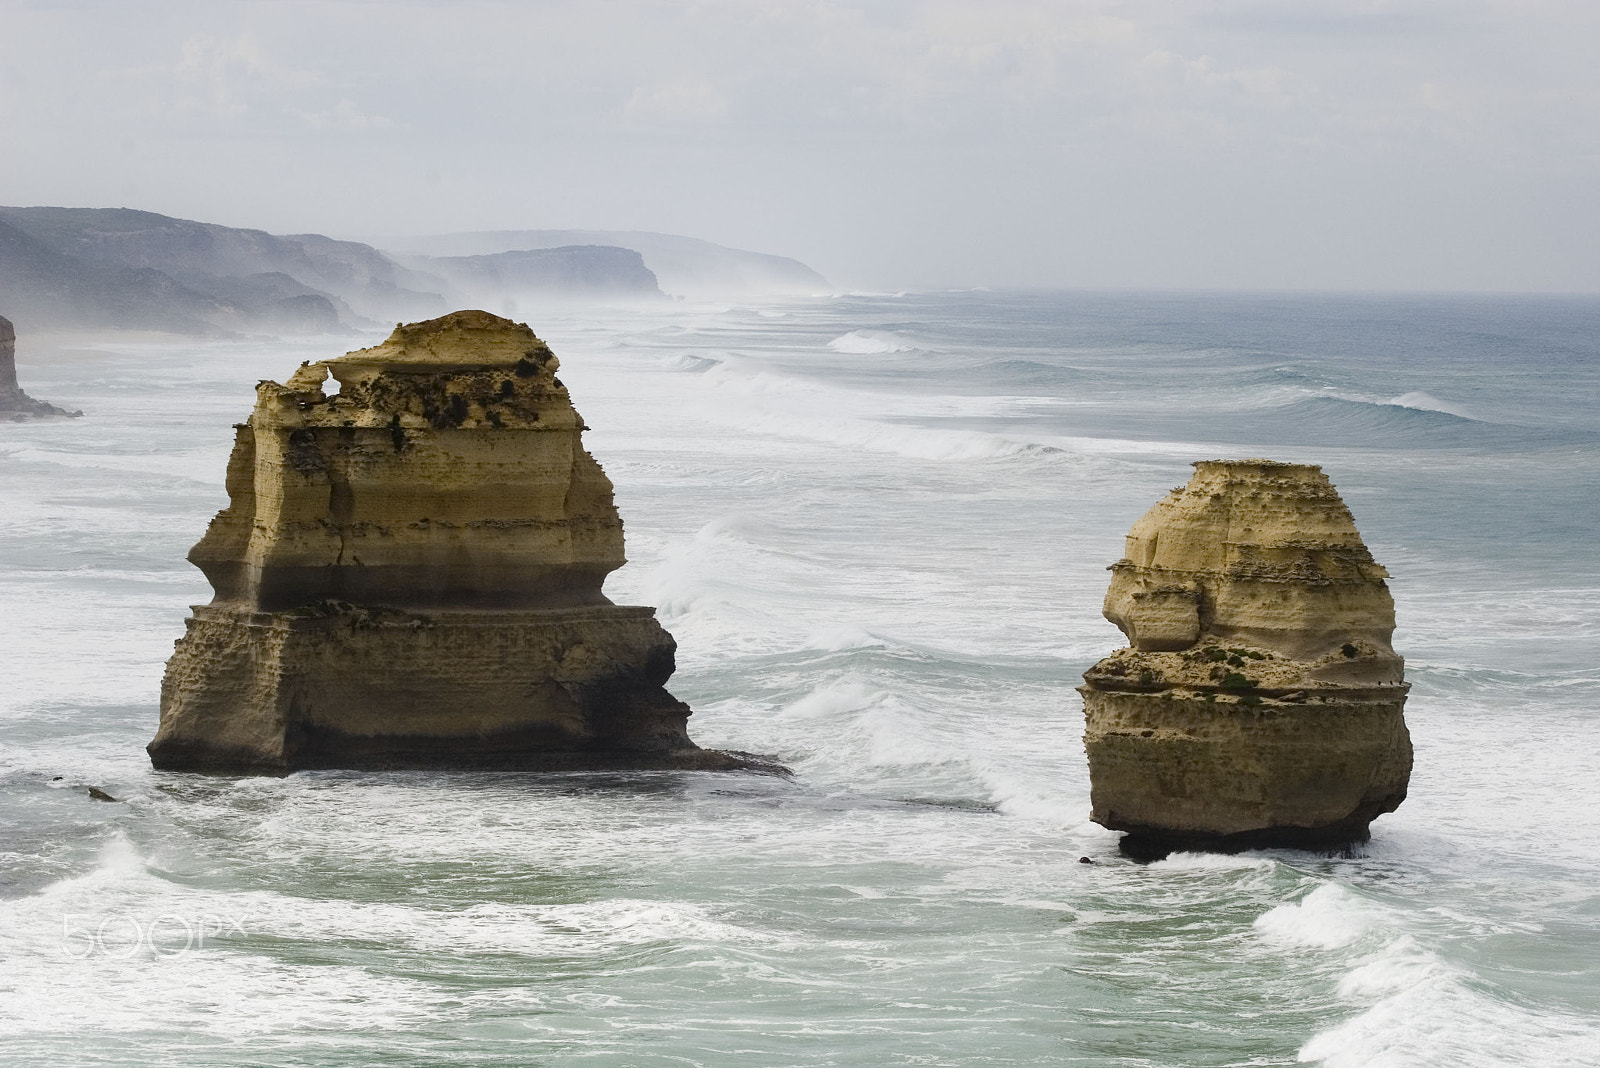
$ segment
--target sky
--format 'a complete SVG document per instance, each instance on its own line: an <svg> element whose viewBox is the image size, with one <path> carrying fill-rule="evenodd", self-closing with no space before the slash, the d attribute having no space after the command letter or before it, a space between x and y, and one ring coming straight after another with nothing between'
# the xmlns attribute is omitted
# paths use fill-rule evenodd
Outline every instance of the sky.
<svg viewBox="0 0 1600 1068"><path fill-rule="evenodd" d="M0 203L134 207L236 226L351 237L523 228L648 229L798 257L844 288L1009 287L1600 292L1600 4L1590 0L1216 0L1206 3L1033 0L390 2L0 0Z"/></svg>

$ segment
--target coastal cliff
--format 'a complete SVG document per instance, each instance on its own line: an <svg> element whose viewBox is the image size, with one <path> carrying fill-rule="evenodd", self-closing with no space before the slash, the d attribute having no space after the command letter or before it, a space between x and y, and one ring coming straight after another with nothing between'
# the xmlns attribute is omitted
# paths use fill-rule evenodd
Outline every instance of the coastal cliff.
<svg viewBox="0 0 1600 1068"><path fill-rule="evenodd" d="M665 299L654 276L637 251L618 247L587 245L511 251L485 255L452 257L415 257L408 261L418 271L438 279L444 292L459 302L470 302L503 308L525 302L570 301L593 302L647 302Z"/></svg>
<svg viewBox="0 0 1600 1068"><path fill-rule="evenodd" d="M0 206L0 290L7 312L32 327L153 330L206 335L257 333L304 335L366 329L376 323L438 315L449 306L479 305L503 310L578 302L656 303L672 296L711 297L825 293L827 281L797 261L678 236L637 232L569 231L511 231L396 239L403 251L386 253L365 244L316 234L279 235L130 209Z"/></svg>
<svg viewBox="0 0 1600 1068"><path fill-rule="evenodd" d="M450 277L452 261L468 259L488 265L498 264L505 255L520 273L519 259L527 256L532 264L540 263L538 252L560 253L555 262L572 259L575 252L587 252L586 259L602 251L611 254L626 251L640 257L640 266L650 274L648 288L639 280L639 296L665 294L697 300L828 293L833 288L824 277L795 259L722 246L683 236L637 231L538 230L534 231L491 231L392 238L386 246L397 260L417 270ZM620 263L607 270L609 290L631 288L627 280L639 276L638 267Z"/></svg>
<svg viewBox="0 0 1600 1068"><path fill-rule="evenodd" d="M17 421L38 418L81 417L82 411L68 411L29 397L19 386L15 366L16 335L12 321L0 316L0 420Z"/></svg>
<svg viewBox="0 0 1600 1068"><path fill-rule="evenodd" d="M239 426L226 480L230 501L189 555L217 591L212 604L196 607L163 680L160 729L149 750L155 766L174 769L283 771L306 767L467 766L522 768L723 768L742 764L730 755L698 749L685 732L690 709L662 688L674 669L675 644L647 607L614 606L601 591L606 576L624 563L622 526L609 479L581 443L584 426L556 372L559 360L529 328L481 311L464 311L397 328L384 344L302 367L284 383L262 382L250 421Z"/></svg>
<svg viewBox="0 0 1600 1068"><path fill-rule="evenodd" d="M1083 687L1094 821L1129 833L1123 848L1134 855L1160 855L1174 848L1328 847L1365 839L1372 818L1395 809L1405 797L1413 756L1404 718L1403 662L1390 645L1395 619L1386 571L1373 560L1336 490L1318 466L1247 460L1197 462L1195 476L1135 522L1105 598L1104 613L1131 642L1087 671Z"/></svg>

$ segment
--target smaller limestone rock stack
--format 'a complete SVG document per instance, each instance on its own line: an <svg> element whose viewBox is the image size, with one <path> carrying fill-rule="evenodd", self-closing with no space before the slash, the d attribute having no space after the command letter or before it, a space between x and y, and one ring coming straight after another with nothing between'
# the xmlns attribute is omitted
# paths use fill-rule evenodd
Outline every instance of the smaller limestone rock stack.
<svg viewBox="0 0 1600 1068"><path fill-rule="evenodd" d="M35 418L78 417L82 415L82 411L67 411L30 397L19 387L15 366L16 335L12 321L0 316L0 420L18 421Z"/></svg>
<svg viewBox="0 0 1600 1068"><path fill-rule="evenodd" d="M1403 662L1390 645L1396 617L1384 570L1366 548L1343 501L1320 467L1258 460L1196 462L1196 475L1135 522L1105 598L1104 613L1131 642L1087 671L1083 687L1093 820L1126 833L1122 848L1133 856L1156 857L1175 849L1329 848L1367 839L1370 820L1397 807L1405 797L1413 754L1404 718Z"/></svg>
<svg viewBox="0 0 1600 1068"><path fill-rule="evenodd" d="M608 477L581 443L584 426L556 372L558 359L528 327L478 310L397 327L384 344L300 369L283 384L262 381L249 423L239 425L226 479L230 501L189 555L217 591L213 603L196 607L163 678L160 730L148 749L156 767L181 770L278 772L315 767L486 767L526 769L731 768L746 762L695 746L685 731L690 709L662 688L674 669L675 643L647 607L615 606L601 591L607 574L624 564L622 527ZM330 372L339 388L324 392Z"/></svg>

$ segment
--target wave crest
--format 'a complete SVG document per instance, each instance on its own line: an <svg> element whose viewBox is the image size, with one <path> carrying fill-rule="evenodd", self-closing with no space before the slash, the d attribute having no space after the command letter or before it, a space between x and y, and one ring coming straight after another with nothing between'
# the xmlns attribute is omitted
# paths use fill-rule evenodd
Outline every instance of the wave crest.
<svg viewBox="0 0 1600 1068"><path fill-rule="evenodd" d="M1461 407L1442 400L1422 391L1411 391L1386 400L1384 404L1418 410L1439 412L1465 419L1476 419L1473 415Z"/></svg>
<svg viewBox="0 0 1600 1068"><path fill-rule="evenodd" d="M836 353L856 355L875 355L918 350L918 346L902 336L889 331L873 330L853 330L827 343L828 348Z"/></svg>

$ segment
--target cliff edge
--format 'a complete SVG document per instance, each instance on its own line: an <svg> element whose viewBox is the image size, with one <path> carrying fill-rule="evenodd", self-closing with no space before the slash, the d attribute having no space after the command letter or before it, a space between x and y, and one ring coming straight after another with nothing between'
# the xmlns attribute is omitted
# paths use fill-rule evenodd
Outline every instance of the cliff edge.
<svg viewBox="0 0 1600 1068"><path fill-rule="evenodd" d="M1406 795L1413 754L1404 718L1403 662L1390 645L1396 618L1385 570L1373 560L1337 491L1318 466L1246 460L1198 462L1194 476L1138 520L1127 537L1126 556L1115 564L1103 611L1131 643L1086 671L1083 687L1093 820L1127 834L1122 847L1132 855L1157 856L1178 848L1228 850L1272 846L1324 848L1366 839L1372 818L1395 809Z"/></svg>
<svg viewBox="0 0 1600 1068"><path fill-rule="evenodd" d="M15 366L16 335L12 321L0 316L0 420L19 421L30 419L63 417L74 418L83 416L81 411L68 411L29 397L19 386Z"/></svg>

